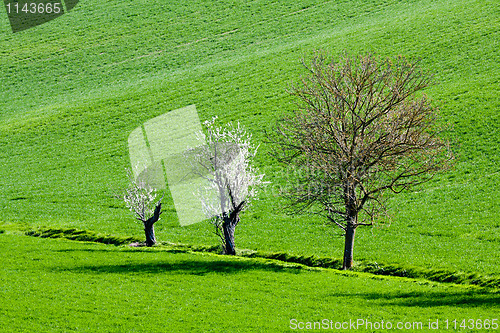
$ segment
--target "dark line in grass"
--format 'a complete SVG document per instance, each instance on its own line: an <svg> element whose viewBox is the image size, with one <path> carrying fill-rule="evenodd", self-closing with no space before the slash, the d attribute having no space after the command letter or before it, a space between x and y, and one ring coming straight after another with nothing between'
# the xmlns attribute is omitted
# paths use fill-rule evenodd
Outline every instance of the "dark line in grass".
<svg viewBox="0 0 500 333"><path fill-rule="evenodd" d="M148 139L146 130L144 124L141 125L141 126L143 137L147 147L151 163L152 162L154 161L154 156L151 148L150 143ZM134 165L133 167L135 167Z"/></svg>
<svg viewBox="0 0 500 333"><path fill-rule="evenodd" d="M9 199L12 201L23 200L27 200L27 198L25 197L17 197Z"/></svg>
<svg viewBox="0 0 500 333"><path fill-rule="evenodd" d="M25 232L26 235L35 237L48 238L62 238L70 240L81 241L94 242L106 244L121 245L129 244L133 242L140 242L141 239L134 237L122 237L110 235L106 235L100 234L90 231L74 229L54 228L38 228L38 229Z"/></svg>

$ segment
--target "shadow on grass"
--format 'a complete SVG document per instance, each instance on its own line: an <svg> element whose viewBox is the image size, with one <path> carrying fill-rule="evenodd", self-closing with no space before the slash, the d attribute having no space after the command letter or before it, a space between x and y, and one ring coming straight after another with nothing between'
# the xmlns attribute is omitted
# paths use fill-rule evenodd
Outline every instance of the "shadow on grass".
<svg viewBox="0 0 500 333"><path fill-rule="evenodd" d="M67 253L76 252L74 253L83 252L90 252L94 253L95 252L100 252L107 253L118 252L114 249L101 248L95 249L89 248L79 249L73 248L70 248L66 249L58 249L52 250L52 252Z"/></svg>
<svg viewBox="0 0 500 333"><path fill-rule="evenodd" d="M139 250L132 248L86 248L80 249L75 248L61 249L53 250L53 252L69 253L72 252L76 253L81 252L100 253L98 252L107 253L137 253L142 255L148 253L156 254L160 251L155 251L154 249L150 250L144 247ZM161 252L166 253L187 253L188 251L180 249L162 249Z"/></svg>
<svg viewBox="0 0 500 333"><path fill-rule="evenodd" d="M242 272L256 270L276 272L285 271L299 273L301 267L286 267L273 263L267 263L248 260L198 260L197 259L171 262L165 261L159 262L118 264L114 265L89 265L76 267L66 268L59 267L58 270L70 271L80 273L116 274L144 273L149 274L177 274L204 275L213 273L220 274L236 274Z"/></svg>
<svg viewBox="0 0 500 333"><path fill-rule="evenodd" d="M422 293L415 292L405 293L377 293L355 294L352 296L363 298L372 301L378 301L378 304L383 305L411 307L434 307L447 306L462 307L466 308L475 307L500 308L500 291L492 292L493 291L476 290L458 293L456 291L447 293L448 292Z"/></svg>

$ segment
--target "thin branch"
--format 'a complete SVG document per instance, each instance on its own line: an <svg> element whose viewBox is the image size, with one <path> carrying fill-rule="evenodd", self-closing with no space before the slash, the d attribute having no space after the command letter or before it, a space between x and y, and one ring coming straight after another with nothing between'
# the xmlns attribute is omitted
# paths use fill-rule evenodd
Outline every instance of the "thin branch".
<svg viewBox="0 0 500 333"><path fill-rule="evenodd" d="M326 217L331 221L329 222L331 222L338 226L339 227L343 230L346 231L346 227L336 221L336 220L329 216Z"/></svg>

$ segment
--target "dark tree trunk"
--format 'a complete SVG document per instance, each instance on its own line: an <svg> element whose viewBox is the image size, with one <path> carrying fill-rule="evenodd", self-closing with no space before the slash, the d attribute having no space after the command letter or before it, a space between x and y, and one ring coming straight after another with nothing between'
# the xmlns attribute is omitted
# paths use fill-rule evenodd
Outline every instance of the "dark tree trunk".
<svg viewBox="0 0 500 333"><path fill-rule="evenodd" d="M345 196L346 214L345 244L344 249L343 265L342 269L347 270L351 269L353 265L353 253L355 233L356 231L358 214L356 200L355 185L349 183L345 188L344 192Z"/></svg>
<svg viewBox="0 0 500 333"><path fill-rule="evenodd" d="M236 253L235 249L234 234L236 226L239 223L240 219L239 215L245 205L245 201L242 201L239 205L235 206L233 201L233 207L234 207L233 211L229 214L223 212L223 221L222 226L224 237L224 254L231 255L235 255Z"/></svg>
<svg viewBox="0 0 500 333"><path fill-rule="evenodd" d="M154 223L158 221L160 217L161 211L161 198L160 200L156 206L153 215L148 220L144 221L143 220L146 240L146 244L148 247L152 246L156 244L156 240L154 232Z"/></svg>
<svg viewBox="0 0 500 333"><path fill-rule="evenodd" d="M152 223L144 223L144 228L146 240L146 246L150 247L156 244L156 240L154 230L154 222Z"/></svg>
<svg viewBox="0 0 500 333"><path fill-rule="evenodd" d="M231 217L226 215L223 220L223 224L222 224L224 236L224 254L233 255L237 254L236 253L235 249L234 236L235 229L237 222L238 221L234 221Z"/></svg>
<svg viewBox="0 0 500 333"><path fill-rule="evenodd" d="M348 224L346 228L345 239L345 244L343 261L343 265L342 269L345 270L351 269L353 265L353 256L354 240L356 228L356 226L351 224Z"/></svg>

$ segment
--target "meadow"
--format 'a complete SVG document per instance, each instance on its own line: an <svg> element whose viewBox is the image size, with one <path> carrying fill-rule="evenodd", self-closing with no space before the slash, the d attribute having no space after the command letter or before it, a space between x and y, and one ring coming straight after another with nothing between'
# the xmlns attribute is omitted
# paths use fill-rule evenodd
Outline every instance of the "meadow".
<svg viewBox="0 0 500 333"><path fill-rule="evenodd" d="M172 251L159 248L143 250L89 243L27 237L10 233L0 235L1 249L10 253L2 260L1 297L10 301L0 303L1 328L3 332L66 332L71 331L94 332L145 332L153 330L163 332L211 332L234 331L238 332L291 331L298 323L321 322L325 319L334 323L356 322L356 331L373 331L366 323L390 323L396 327L399 323L423 332L429 331L429 322L440 322L441 328L445 328L445 321L459 320L458 331L475 331L459 328L463 319L493 320L498 313L499 294L491 290L413 280L331 270L314 270L298 265L287 265L274 261ZM328 324L328 331L338 332L334 325Z"/></svg>
<svg viewBox="0 0 500 333"><path fill-rule="evenodd" d="M256 259L225 258L207 254L175 253L160 249L138 251L116 246L24 237L19 231L40 227L77 228L111 235L141 237L143 232L123 203L113 197L127 182L125 170L129 165L127 138L131 131L147 120L174 109L195 104L202 122L216 115L223 121L241 122L261 145L255 162L272 184L243 216L235 234L237 248L342 258L343 240L338 230L313 215L290 216L284 213L276 190L286 181L269 153L262 131L295 106L286 89L304 74L300 59L307 59L319 48L335 54L348 50L353 53L374 52L383 56L403 55L422 59L421 66L435 76L436 84L425 91L441 109L442 122L454 125L446 134L457 157L454 169L417 188L389 198L390 226L358 229L353 259L357 260L499 276L500 240L500 81L500 5L495 1L279 1L133 1L82 1L74 10L49 23L13 35L3 8L0 12L0 231L3 268L0 275L2 289L1 330L64 331L82 329L112 331L144 331L152 325L172 325L174 331L220 331L234 327L215 314L226 307L238 317L237 331L286 331L293 311L305 320L326 317L343 320L363 315L398 320L455 316L485 318L498 313L498 292L395 278L383 279L360 273L345 274L334 271L271 267ZM218 244L207 222L181 228L167 190L164 214L155 227L159 241L200 245ZM271 305L279 310L275 316L264 309ZM56 311L75 301L73 310ZM30 315L15 311L22 307L32 310ZM207 318L198 315L200 305Z"/></svg>

